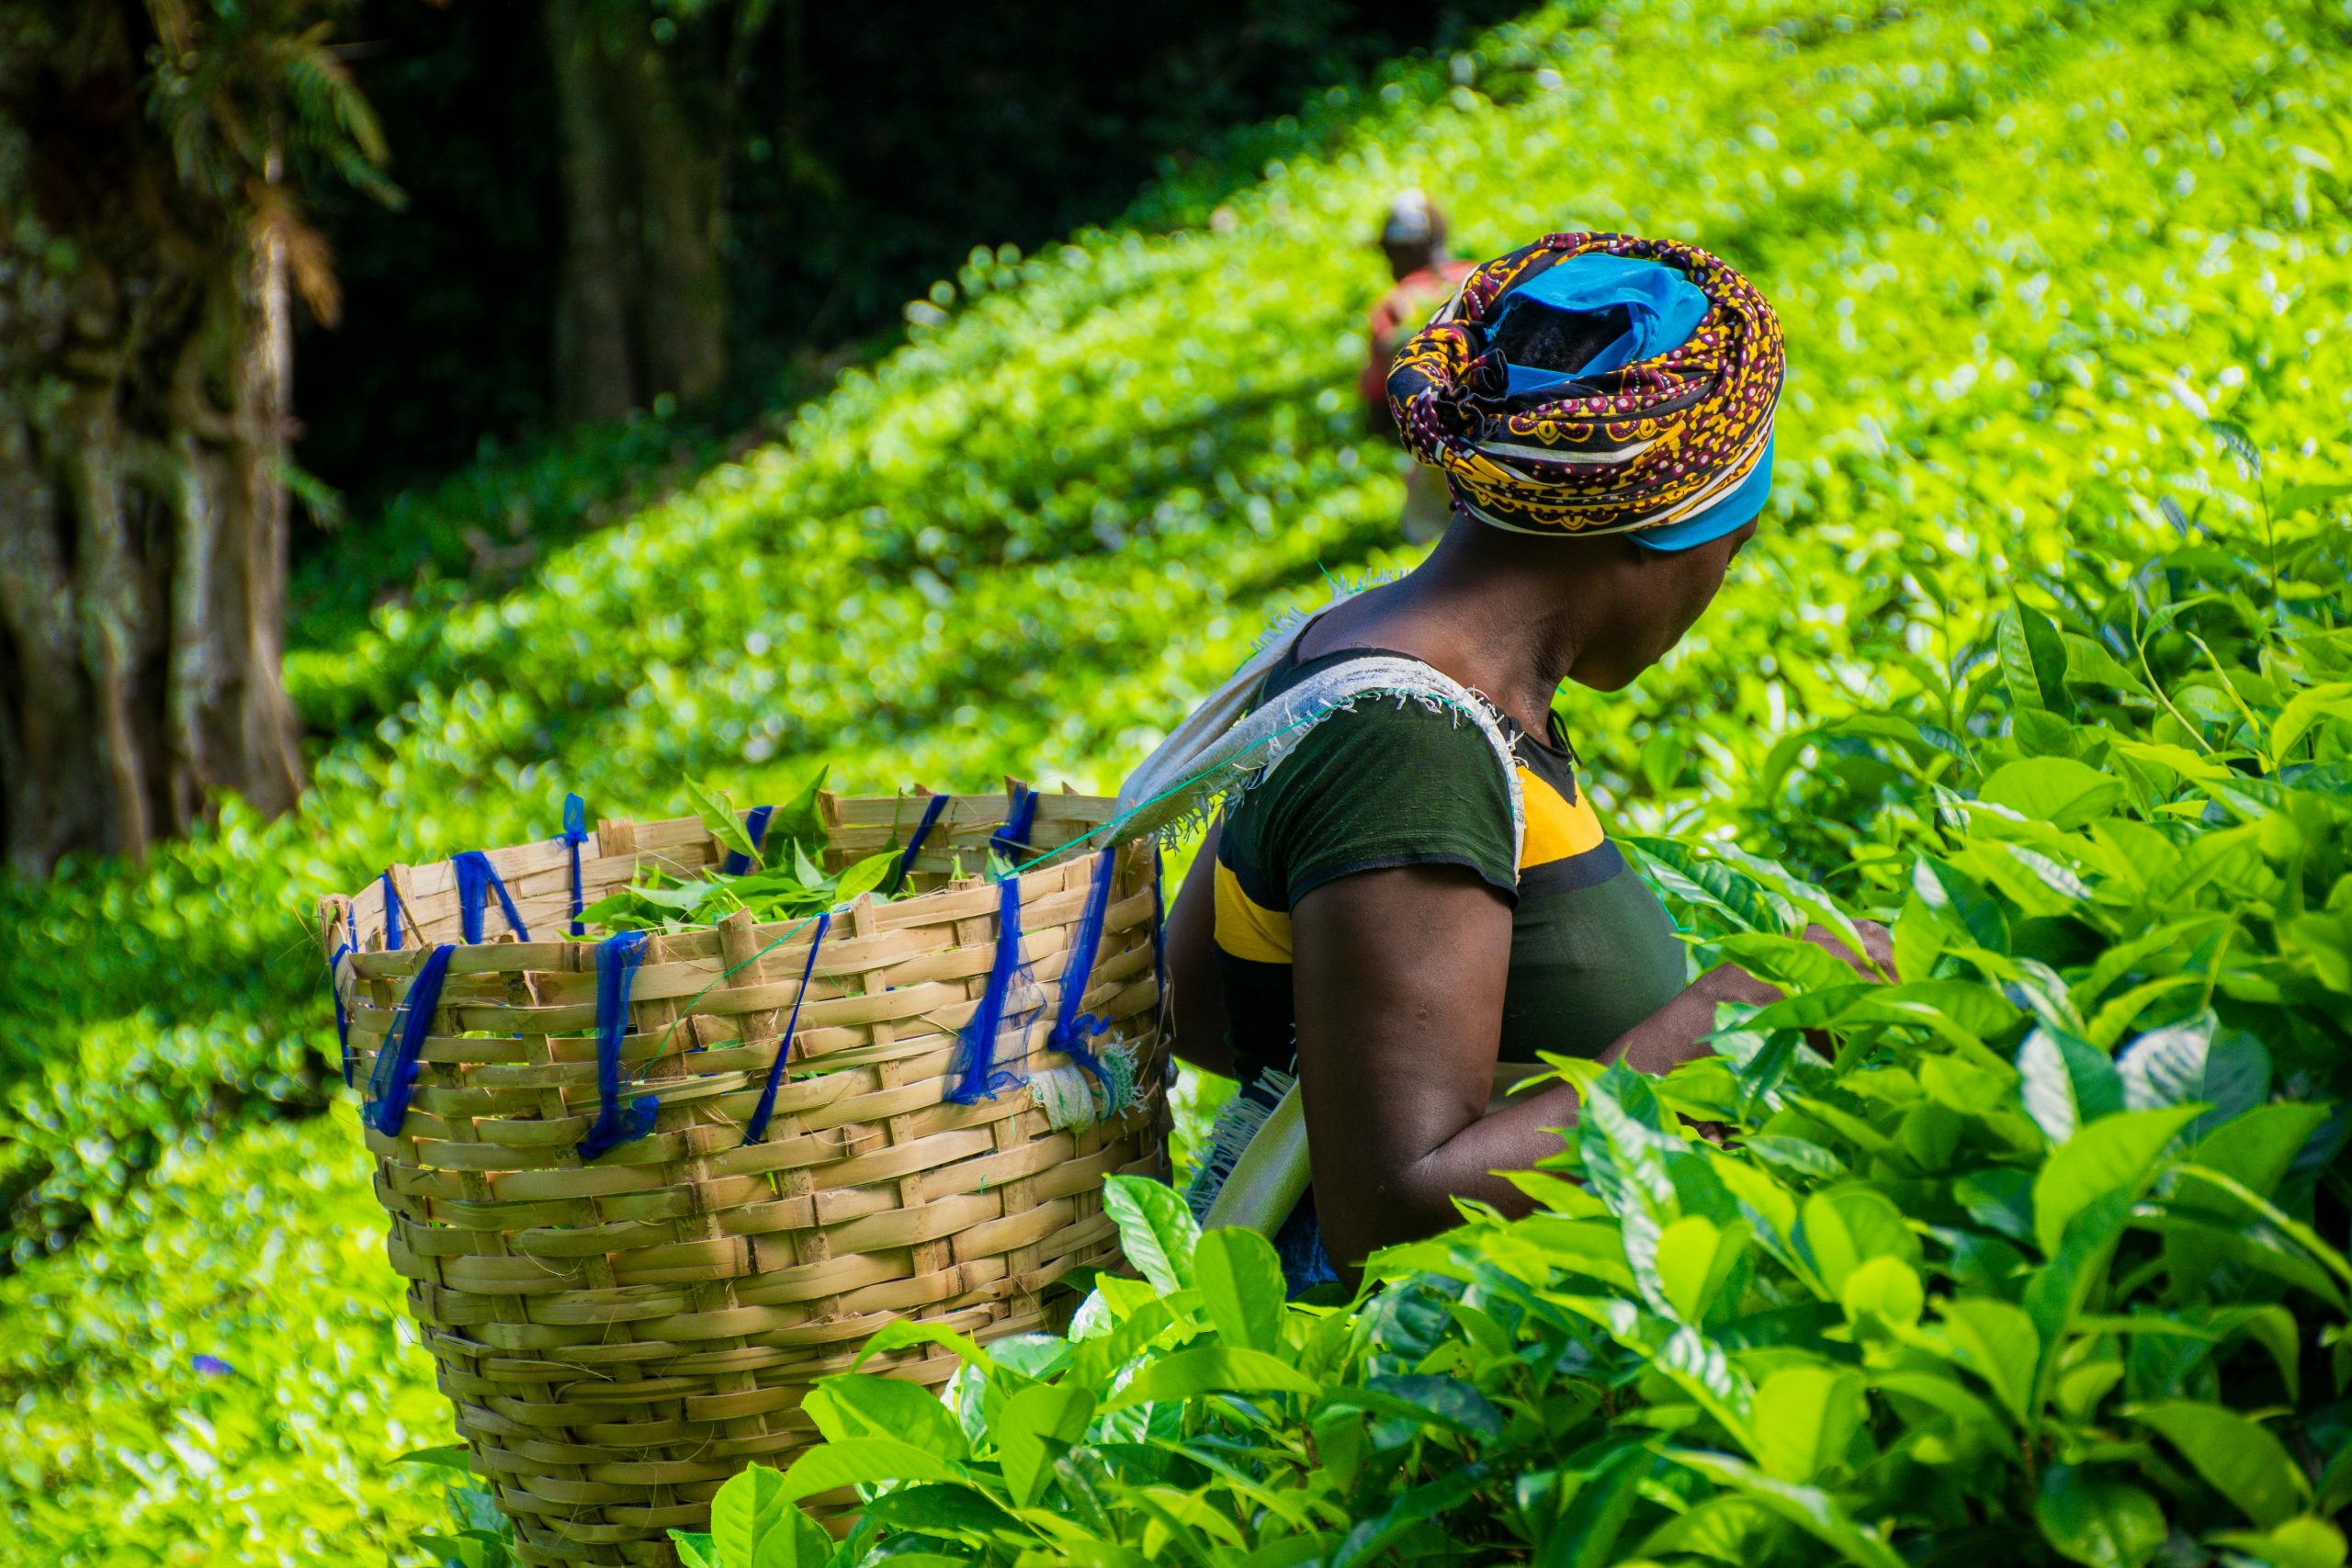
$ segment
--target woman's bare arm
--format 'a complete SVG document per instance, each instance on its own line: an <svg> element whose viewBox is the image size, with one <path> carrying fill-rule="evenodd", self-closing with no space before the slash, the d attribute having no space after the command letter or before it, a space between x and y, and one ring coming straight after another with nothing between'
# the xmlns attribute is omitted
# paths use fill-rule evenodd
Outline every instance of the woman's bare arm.
<svg viewBox="0 0 2352 1568"><path fill-rule="evenodd" d="M1477 1198L1511 1215L1528 1211L1531 1201L1494 1171L1527 1169L1564 1146L1556 1130L1575 1124L1577 1100L1570 1086L1555 1083L1488 1115L1510 947L1511 908L1497 891L1464 868L1425 864L1344 876L1310 891L1294 909L1294 974L1299 1058L1317 1208L1329 1252L1346 1275L1374 1247L1430 1234L1455 1222L1454 1197ZM1781 993L1734 967L1713 969L1611 1045L1600 1056L1655 1075L1709 1053L1717 1001L1771 1002Z"/></svg>
<svg viewBox="0 0 2352 1568"><path fill-rule="evenodd" d="M1168 980L1170 995L1171 1048L1176 1057L1204 1070L1231 1077L1233 1066L1220 975L1214 946L1215 898L1213 874L1222 828L1221 820L1212 824L1169 913L1166 931Z"/></svg>

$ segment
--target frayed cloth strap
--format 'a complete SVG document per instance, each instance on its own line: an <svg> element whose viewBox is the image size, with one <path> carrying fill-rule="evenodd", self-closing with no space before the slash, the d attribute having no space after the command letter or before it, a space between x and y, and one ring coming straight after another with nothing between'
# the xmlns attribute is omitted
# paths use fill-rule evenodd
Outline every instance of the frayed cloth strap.
<svg viewBox="0 0 2352 1568"><path fill-rule="evenodd" d="M998 1036L1005 1021L1007 1000L1020 968L1021 913L1019 878L1009 876L1000 883L999 931L993 962L981 999L962 1033L956 1080L944 1098L953 1102L966 1105L994 1097L998 1090L1014 1084L1012 1075L998 1071L995 1059Z"/></svg>
<svg viewBox="0 0 2352 1568"><path fill-rule="evenodd" d="M1452 711L1475 725L1488 743L1503 773L1510 809L1514 865L1523 842L1525 812L1518 760L1495 708L1475 692L1419 660L1375 654L1340 662L1276 694L1214 737L1199 734L1192 718L1121 788L1119 808L1131 814L1122 829L1127 838L1150 833L1202 811L1233 790L1268 776L1309 731L1331 716L1366 700L1412 701ZM1182 756L1169 755L1180 739L1193 748ZM1223 704L1230 682L1202 710ZM1165 789L1155 795L1154 786L1165 779Z"/></svg>
<svg viewBox="0 0 2352 1568"><path fill-rule="evenodd" d="M421 1048L430 1030L432 1016L437 1008L454 946L447 943L435 946L422 960L399 1007L385 1049L379 1051L373 1066L363 1119L378 1132L389 1137L398 1134L412 1096Z"/></svg>
<svg viewBox="0 0 2352 1568"><path fill-rule="evenodd" d="M1087 902L1073 938L1062 976L1057 1019L1047 1037L1047 1046L1063 1053L1100 1081L1103 1076L1102 1066L1088 1043L1109 1029L1109 1020L1079 1011L1100 947L1114 872L1116 847L1107 847L1097 852Z"/></svg>
<svg viewBox="0 0 2352 1568"><path fill-rule="evenodd" d="M763 852L764 837L775 807L772 804L754 807L748 814L744 825L746 833L755 852ZM720 868L723 875L741 876L752 869L752 859L740 852L730 852Z"/></svg>
<svg viewBox="0 0 2352 1568"><path fill-rule="evenodd" d="M356 950L347 939L337 943L329 960L330 989L339 1039L343 1076L347 1088L355 1085L356 1058L349 1043L349 1011L345 1000L345 959L355 955Z"/></svg>
<svg viewBox="0 0 2352 1568"><path fill-rule="evenodd" d="M466 851L452 858L451 865L456 874L462 937L468 944L482 941L483 916L490 896L494 892L509 927L520 941L530 941L529 934L502 878L483 851Z"/></svg>
<svg viewBox="0 0 2352 1568"><path fill-rule="evenodd" d="M1016 786L1017 792L1003 826L990 840L990 850L1016 864L1034 853L1029 845L1038 805L1039 791L1024 786Z"/></svg>
<svg viewBox="0 0 2352 1568"><path fill-rule="evenodd" d="M777 1043L777 1048L760 1099L747 1125L743 1145L748 1145L763 1141L772 1118L780 1086L820 949L829 929L831 911L823 911L818 915L804 969L786 1028Z"/></svg>
<svg viewBox="0 0 2352 1568"><path fill-rule="evenodd" d="M639 1096L623 1107L619 1046L628 1026L629 992L648 939L643 931L619 932L596 944L597 991L596 998L597 1067L600 1101L597 1118L577 1148L582 1162L596 1158L624 1142L642 1137L652 1129L658 1107L652 1096Z"/></svg>
<svg viewBox="0 0 2352 1568"><path fill-rule="evenodd" d="M1169 794L1189 780L1231 731L1249 716L1251 704L1267 676L1284 660L1310 620L1303 617L1276 632L1222 685L1205 698L1123 784L1114 805L1114 817L1123 816Z"/></svg>
<svg viewBox="0 0 2352 1568"><path fill-rule="evenodd" d="M380 884L385 918L386 951L399 951L402 948L401 918L404 911L392 880L391 871L388 868L381 875Z"/></svg>
<svg viewBox="0 0 2352 1568"><path fill-rule="evenodd" d="M570 896L571 934L575 937L584 936L584 926L580 918L584 906L582 873L582 848L589 837L585 823L584 797L573 793L566 795L563 810L563 829L560 839L570 847Z"/></svg>
<svg viewBox="0 0 2352 1568"><path fill-rule="evenodd" d="M912 868L915 858L952 797L943 794L929 796L922 817L903 850L889 886L889 892L894 895L902 890Z"/></svg>

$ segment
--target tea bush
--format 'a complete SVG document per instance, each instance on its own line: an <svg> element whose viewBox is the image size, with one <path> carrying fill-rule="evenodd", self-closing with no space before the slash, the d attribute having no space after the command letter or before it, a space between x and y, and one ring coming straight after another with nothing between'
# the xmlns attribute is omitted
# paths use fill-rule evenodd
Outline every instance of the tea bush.
<svg viewBox="0 0 2352 1568"><path fill-rule="evenodd" d="M1198 1231L1172 1190L1123 1177L1111 1202L1142 1280L1102 1278L1068 1334L978 1347L916 1324L886 1328L870 1348L934 1339L965 1361L944 1408L861 1372L824 1381L806 1405L829 1440L783 1473L731 1483L766 1500L778 1557L752 1556L741 1508L718 1514L717 1561L867 1562L880 1549L957 1562L1739 1563L2245 1563L2341 1568L2352 1482L2345 1087L2352 1019L2352 639L2335 597L2303 593L2346 561L2341 527L2284 538L2278 572L2200 542L2140 561L2077 553L2065 622L2018 603L1981 643L1927 663L1925 702L1834 726L1849 751L1797 737L1792 761L1756 779L1757 807L1849 790L1860 755L1876 763L1883 852L1853 862L1887 905L1901 979L1869 982L1796 933L1846 919L1814 880L1724 844L1647 840L1644 855L1708 960L1731 959L1783 987L1782 1001L1721 1010L1715 1055L1659 1079L1555 1058L1583 1100L1568 1152L1519 1180L1538 1212L1516 1222L1467 1203L1460 1229L1374 1260L1385 1289L1352 1312L1283 1304L1279 1262L1255 1234ZM839 1551L781 1505L854 1481L869 1488L862 1523ZM2203 663L2163 681L2148 645L2184 635Z"/></svg>
<svg viewBox="0 0 2352 1568"><path fill-rule="evenodd" d="M1763 1042L1717 1087L1750 1096L1740 1153L1678 1146L1677 1123L1623 1097L1670 1169L1754 1167L1787 1189L1798 1226L1720 1246L1740 1294L1826 1325L1783 1348L1881 1377L1804 1249L1804 1207L1849 1178L1906 1195L1963 1170L2030 1197L2053 1135L2007 1102L2030 1014L2064 1068L2086 1134L2118 1114L2087 1055L2212 1013L2199 1087L2267 1052L2271 1090L2322 1090L2344 909L2321 874L2341 743L2327 694L2286 719L2290 702L2346 678L2326 628L2341 597L2352 304L2348 17L2340 5L1967 4L1846 17L1778 0L1603 6L1579 0L1273 127L1255 187L1227 167L1148 192L1135 222L1026 257L975 257L948 316L797 416L787 435L542 557L520 587L477 600L453 582L357 616L357 595L322 597L288 679L326 740L303 811L266 824L240 810L140 868L83 863L40 888L0 880L0 1190L19 1274L0 1283L0 1503L39 1562L372 1557L424 1523L424 1488L367 1464L424 1423L426 1359L356 1328L343 1352L271 1328L299 1289L231 1314L270 1212L304 1267L375 1279L374 1324L393 1313L356 1146L334 1122L239 1131L324 1100L334 1045L306 910L390 863L553 833L566 789L612 815L681 812L687 775L766 800L828 763L843 787L980 786L1001 772L1104 786L1232 662L1271 615L1336 576L1396 565L1396 457L1363 433L1349 387L1380 264L1360 238L1396 185L1436 191L1474 254L1580 223L1689 236L1734 257L1779 303L1792 349L1773 510L1713 612L1679 652L1627 694L1563 703L1616 827L1657 839L1665 873L1741 907L1746 852L1862 908L1906 914L1912 978L2003 1004L1947 1014L1982 1050L1871 1011L1924 1002L1803 995L1848 1042L1828 1067ZM1593 1338L1565 1378L1658 1439L1626 1483L1623 1550L1705 1493L1668 1450L1758 1459L1718 1413L1666 1396L1637 1348ZM2123 1406L2202 1396L2197 1366L2172 1394L2143 1379L2031 1416L2098 1487L2141 1486L2199 1539L2219 1529L2192 1459ZM1869 1393L1853 1423L1871 1459L1808 1481L1883 1540L1922 1539L1871 1511L1891 1496L2007 1530L2024 1472L1928 1466L1892 1396ZM228 1466L178 1442L171 1384L38 1325L147 1344L142 1267L254 1386ZM1570 1482L1511 1525L1496 1478L1524 1427L1445 1450L1436 1430L1365 1452L1363 1485L1467 1487L1430 1502L1428 1530L1557 1530ZM1380 1337L1440 1283L1395 1292L1305 1377L1457 1376L1442 1343L1540 1362L1541 1315L1455 1316L1425 1351ZM1994 1266L2052 1268L2034 1235L1922 1199L1917 1335ZM2319 1497L2334 1352L2304 1334L2292 1388L2227 1359L2232 1410L2288 1432ZM284 1544L235 1506L145 1527L142 1492L311 1500L346 1485L366 1506ZM2204 1311L2135 1211L2116 1247L2106 1316ZM1558 1212L1525 1231L1481 1222L1466 1247L1516 1258L1533 1232L1729 1224L1678 1188L1672 1212ZM2269 1218L2236 1226L2305 1276L2279 1299L2309 1332L2331 1311L2325 1257ZM633 494L648 457L628 454L532 472L532 494ZM2034 1332L2066 1366L2179 1351L2194 1334L2087 1338L2080 1324ZM1758 1388L1782 1368L1634 1292L1634 1329L1691 1327ZM2156 1173L2154 1215L2244 1216L2207 1178ZM451 490L401 573L442 560L475 502ZM1233 1442L1319 1443L1301 1404L1273 1402ZM2177 905L2186 927L2143 953L2126 915ZM1155 1421L1195 1423L1221 1456L1220 1394ZM1777 1137L1824 1151L1804 1169L1757 1164ZM2307 1230L2287 1181L2240 1184ZM140 1459L129 1469L67 1435L74 1419ZM1709 927L1710 938L1778 963L1770 936ZM1917 1464L1960 1488L1951 1497L1893 1476ZM1502 1370L1460 1363L1498 1411ZM1407 1260L1461 1282L1450 1254Z"/></svg>

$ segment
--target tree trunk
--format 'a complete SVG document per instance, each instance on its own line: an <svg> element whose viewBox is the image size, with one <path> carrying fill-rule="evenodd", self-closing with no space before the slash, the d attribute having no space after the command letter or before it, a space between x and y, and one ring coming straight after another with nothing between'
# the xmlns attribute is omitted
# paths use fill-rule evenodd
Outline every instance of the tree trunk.
<svg viewBox="0 0 2352 1568"><path fill-rule="evenodd" d="M643 381L632 348L629 302L635 289L630 254L622 238L623 166L607 118L605 52L595 20L577 0L547 0L543 12L558 103L564 226L558 276L553 344L554 402L559 417L571 421L616 419L639 404Z"/></svg>
<svg viewBox="0 0 2352 1568"><path fill-rule="evenodd" d="M249 215L184 180L136 90L151 39L136 8L61 4L12 17L0 67L0 137L10 145L0 206L17 220L0 240L0 852L15 871L40 875L68 852L141 854L157 839L189 828L216 790L235 791L266 814L288 808L303 785L297 724L280 682L288 517L280 469L286 455L290 347L285 254Z"/></svg>
<svg viewBox="0 0 2352 1568"><path fill-rule="evenodd" d="M705 32L723 25L716 18L692 24L665 45L654 41L654 14L644 0L615 0L594 7L570 0L546 0L543 10L557 92L565 213L554 345L555 404L566 418L610 418L668 393L690 401L718 390L727 376L728 306L724 257L728 150L732 130L730 75L741 63L738 48L718 48ZM736 16L731 43L742 43L747 18Z"/></svg>

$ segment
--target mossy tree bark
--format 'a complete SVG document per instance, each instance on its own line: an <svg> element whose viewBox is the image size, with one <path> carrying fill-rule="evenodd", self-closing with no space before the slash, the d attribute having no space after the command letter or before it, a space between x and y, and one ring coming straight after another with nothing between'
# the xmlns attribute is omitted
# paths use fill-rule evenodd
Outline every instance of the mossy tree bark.
<svg viewBox="0 0 2352 1568"><path fill-rule="evenodd" d="M147 97L147 60L163 44L150 9L103 0L14 6L0 29L0 853L17 872L40 875L69 852L136 854L195 821L215 790L233 790L265 813L286 810L304 784L297 723L279 680L288 516L283 472L289 430L288 233L275 185L277 156L249 179L198 181Z"/></svg>

